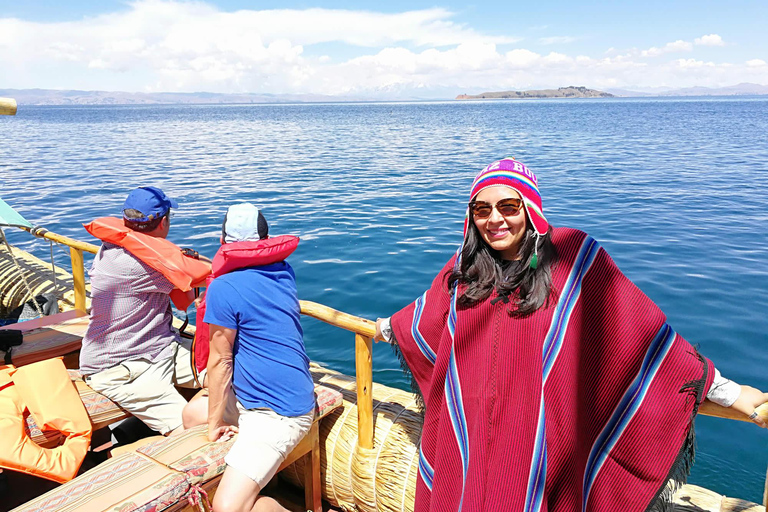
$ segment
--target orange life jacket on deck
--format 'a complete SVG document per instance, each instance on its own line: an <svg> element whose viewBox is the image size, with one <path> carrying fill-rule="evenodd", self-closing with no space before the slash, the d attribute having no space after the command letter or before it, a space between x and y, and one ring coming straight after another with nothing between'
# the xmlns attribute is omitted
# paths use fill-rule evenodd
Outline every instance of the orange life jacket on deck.
<svg viewBox="0 0 768 512"><path fill-rule="evenodd" d="M90 442L92 430L91 422L77 391L60 359L49 359L18 368L11 366L0 366L0 452L0 467L27 473L61 483L71 480L76 474L87 452ZM27 408L41 430L57 430L66 436L63 445L50 449L37 445L25 432L25 412Z"/></svg>
<svg viewBox="0 0 768 512"><path fill-rule="evenodd" d="M180 248L168 240L151 236L132 230L125 226L122 219L113 217L102 217L84 225L85 229L92 235L100 240L114 244L124 248L147 265L163 274L176 288L170 294L171 299L176 307L184 312L194 300L187 297L186 293L193 288L202 286L211 272L210 264L183 255Z"/></svg>
<svg viewBox="0 0 768 512"><path fill-rule="evenodd" d="M227 243L221 246L212 260L212 274L206 279L206 288L217 277L238 269L273 264L284 260L297 249L299 238L291 235L282 235L273 238L269 238L257 241ZM206 368L208 360L210 339L208 326L204 321L206 307L205 296L196 311L196 328L192 351L194 360L193 369L197 381L199 372Z"/></svg>

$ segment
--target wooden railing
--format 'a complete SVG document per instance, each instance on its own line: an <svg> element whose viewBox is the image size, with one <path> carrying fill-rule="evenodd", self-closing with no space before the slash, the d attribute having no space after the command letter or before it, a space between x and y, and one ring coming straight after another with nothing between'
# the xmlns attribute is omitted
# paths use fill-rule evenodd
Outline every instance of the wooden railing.
<svg viewBox="0 0 768 512"><path fill-rule="evenodd" d="M373 424L372 371L372 341L376 331L375 323L369 320L347 314L318 303L300 300L302 314L321 320L335 326L351 331L355 334L355 352L358 419L358 442L362 448L372 449L374 436Z"/></svg>
<svg viewBox="0 0 768 512"><path fill-rule="evenodd" d="M358 442L361 448L373 448L374 430L373 420L372 373L372 340L375 333L375 322L339 311L318 303L301 300L301 313L354 333L358 416ZM80 241L43 230L32 230L24 228L35 235L69 247L75 291L75 308L84 311L86 291L84 275L83 253L87 252L95 254L98 250L98 246ZM701 405L699 413L704 415L741 421L752 422L747 416L730 408L726 408L705 400ZM758 415L768 422L768 404L764 404L757 408ZM767 475L764 498L764 505L768 496L768 473Z"/></svg>
<svg viewBox="0 0 768 512"><path fill-rule="evenodd" d="M86 290L84 260L83 253L86 252L96 254L99 248L98 246L53 233L44 229L36 228L21 228L36 236L69 247L75 299L75 309L86 312Z"/></svg>

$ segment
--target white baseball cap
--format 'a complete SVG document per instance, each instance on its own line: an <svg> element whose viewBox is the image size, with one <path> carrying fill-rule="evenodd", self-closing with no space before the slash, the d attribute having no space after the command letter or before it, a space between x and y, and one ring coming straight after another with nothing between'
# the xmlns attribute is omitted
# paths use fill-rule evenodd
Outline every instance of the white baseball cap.
<svg viewBox="0 0 768 512"><path fill-rule="evenodd" d="M222 228L222 236L225 243L248 241L257 241L263 239L268 238L268 225L266 220L260 210L254 205L250 203L241 203L229 207L226 214Z"/></svg>

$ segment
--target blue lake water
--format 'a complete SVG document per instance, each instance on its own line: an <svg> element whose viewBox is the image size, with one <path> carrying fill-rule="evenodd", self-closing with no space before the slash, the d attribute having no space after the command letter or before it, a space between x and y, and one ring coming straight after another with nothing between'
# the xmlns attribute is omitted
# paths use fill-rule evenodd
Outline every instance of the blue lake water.
<svg viewBox="0 0 768 512"><path fill-rule="evenodd" d="M158 185L182 204L173 220L170 240L213 256L226 206L249 200L262 207L273 234L298 234L303 240L289 261L296 270L300 296L366 318L389 315L420 295L459 244L468 189L474 174L489 162L511 154L537 172L549 222L586 230L604 245L622 270L666 312L670 324L716 363L723 375L766 390L768 314L768 99L764 98L566 100L417 103L199 106L21 107L16 117L0 116L0 196L34 223L67 236L88 240L82 224L97 216L118 215L127 191L138 185ZM698 450L691 481L726 495L761 501L766 468L768 433L748 424L701 417L697 420ZM353 334L305 318L305 341L311 358L347 374L354 374ZM388 346L374 346L374 381L406 389L407 385ZM14 232L11 241L47 260L48 244ZM57 248L56 261L68 266L67 252Z"/></svg>

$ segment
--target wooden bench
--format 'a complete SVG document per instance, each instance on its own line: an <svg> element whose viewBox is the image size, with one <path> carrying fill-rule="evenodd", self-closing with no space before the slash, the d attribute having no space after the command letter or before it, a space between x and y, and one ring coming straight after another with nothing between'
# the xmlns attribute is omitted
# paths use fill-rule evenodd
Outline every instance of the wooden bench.
<svg viewBox="0 0 768 512"><path fill-rule="evenodd" d="M24 341L20 346L12 348L12 364L17 367L52 358L75 354L80 348L89 320L87 313L76 310L69 311L27 321L1 326L0 330L19 330L23 332ZM64 361L68 367L77 366L77 359L71 361Z"/></svg>
<svg viewBox="0 0 768 512"><path fill-rule="evenodd" d="M18 512L25 511L54 512L76 510L140 510L148 512L156 510L196 510L189 503L189 499L199 499L203 491L213 496L226 466L224 458L234 440L222 443L207 441L207 427L203 425L188 430L176 436L164 437L139 447L135 452L123 453L88 471L71 481L13 510ZM322 512L320 462L320 420L342 405L343 397L339 391L320 385L315 385L316 411L315 420L309 432L278 469L279 472L301 458L305 459L303 479L306 509L315 512ZM112 402L92 390L82 381L75 380L81 395L90 397L91 408L86 404L89 414L95 409L97 416L92 416L93 425L103 425L129 416ZM48 445L56 445L59 437L39 431L30 415L28 419L29 432Z"/></svg>

